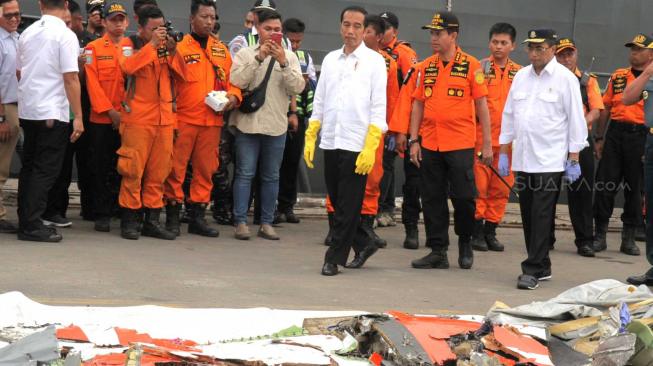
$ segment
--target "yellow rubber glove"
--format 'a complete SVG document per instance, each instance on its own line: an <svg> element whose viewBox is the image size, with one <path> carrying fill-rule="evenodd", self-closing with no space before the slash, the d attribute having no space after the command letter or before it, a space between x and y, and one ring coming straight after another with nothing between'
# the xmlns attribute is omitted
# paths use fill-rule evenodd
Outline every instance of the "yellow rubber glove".
<svg viewBox="0 0 653 366"><path fill-rule="evenodd" d="M378 127L372 124L370 124L363 149L359 154L356 163L356 167L355 174L365 175L369 174L372 170L375 162L376 152L382 137L382 130Z"/></svg>
<svg viewBox="0 0 653 366"><path fill-rule="evenodd" d="M321 127L321 122L317 120L311 120L306 130L305 135L304 159L308 168L313 169L314 167L313 162L315 149L316 145L317 137Z"/></svg>

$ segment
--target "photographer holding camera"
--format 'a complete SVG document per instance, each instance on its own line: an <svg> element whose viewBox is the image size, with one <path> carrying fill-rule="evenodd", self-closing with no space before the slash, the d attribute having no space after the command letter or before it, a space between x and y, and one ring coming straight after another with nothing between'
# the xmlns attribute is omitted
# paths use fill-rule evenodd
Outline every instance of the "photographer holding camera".
<svg viewBox="0 0 653 366"><path fill-rule="evenodd" d="M142 235L174 241L176 235L164 229L158 220L163 206L163 185L171 170L173 147L173 137L176 126L176 106L175 79L183 80L185 68L183 59L177 52L177 44L169 27L164 26L164 16L160 9L153 7L144 7L138 13L138 34L129 38L123 45L120 66L127 79L126 95L121 114L120 132L122 144L117 153L119 157L117 168L122 177L119 199L119 205L124 209L121 224L121 236L126 239L135 240L140 237L139 226L141 211L145 212L145 218L142 228Z"/></svg>

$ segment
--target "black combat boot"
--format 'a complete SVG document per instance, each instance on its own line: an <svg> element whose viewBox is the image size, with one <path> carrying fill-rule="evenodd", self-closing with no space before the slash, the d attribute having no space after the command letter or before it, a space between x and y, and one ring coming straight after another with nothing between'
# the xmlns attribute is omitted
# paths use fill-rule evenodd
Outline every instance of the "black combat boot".
<svg viewBox="0 0 653 366"><path fill-rule="evenodd" d="M404 248L407 249L415 250L419 248L419 235L418 228L416 224L405 224L405 230L406 236L403 245Z"/></svg>
<svg viewBox="0 0 653 366"><path fill-rule="evenodd" d="M459 257L458 259L459 267L463 269L471 269L473 265L473 251L471 241L471 237L464 237L460 236L458 241L459 251Z"/></svg>
<svg viewBox="0 0 653 366"><path fill-rule="evenodd" d="M329 246L331 246L333 242L333 235L334 217L334 213L328 213L328 220L329 230L327 235L324 241L324 245Z"/></svg>
<svg viewBox="0 0 653 366"><path fill-rule="evenodd" d="M138 217L139 219L139 210L124 209L121 218L121 222L120 226L121 230L121 237L125 239L131 240L135 240L139 239L140 235Z"/></svg>
<svg viewBox="0 0 653 366"><path fill-rule="evenodd" d="M641 253L635 242L636 226L628 226L624 225L621 236L622 240L621 244L620 251L625 254L635 256L639 256Z"/></svg>
<svg viewBox="0 0 653 366"><path fill-rule="evenodd" d="M166 219L165 226L166 230L171 232L178 236L180 235L180 211L181 205L176 202L171 202L166 205Z"/></svg>
<svg viewBox="0 0 653 366"><path fill-rule="evenodd" d="M412 261L411 264L413 268L424 269L436 268L437 269L449 269L449 263L446 248L431 249L433 250L426 256Z"/></svg>
<svg viewBox="0 0 653 366"><path fill-rule="evenodd" d="M387 247L387 241L379 237L375 232L373 228L374 223L375 219L375 215L361 215L361 228L372 241L377 248L383 248Z"/></svg>
<svg viewBox="0 0 653 366"><path fill-rule="evenodd" d="M189 233L207 237L218 237L220 232L216 229L209 226L205 218L206 206L205 204L199 204L195 203L188 206L192 206L190 220L188 230Z"/></svg>
<svg viewBox="0 0 653 366"><path fill-rule="evenodd" d="M143 226L142 235L144 236L162 239L167 240L172 240L176 239L176 234L171 232L167 230L161 225L160 220L161 209L149 209L149 208L145 210L145 216Z"/></svg>
<svg viewBox="0 0 653 366"><path fill-rule="evenodd" d="M607 249L607 245L606 238L608 227L608 222L599 222L597 221L595 225L595 234L593 244L593 248L596 253L603 251Z"/></svg>
<svg viewBox="0 0 653 366"><path fill-rule="evenodd" d="M483 232L484 232L484 237L487 247L490 251L501 252L505 250L504 245L500 243L496 237L496 229L498 226L498 224L489 221L485 221Z"/></svg>
<svg viewBox="0 0 653 366"><path fill-rule="evenodd" d="M473 232L471 241L473 249L479 251L485 252L488 251L488 246L485 239L484 234L484 222L481 218L481 220L475 220Z"/></svg>

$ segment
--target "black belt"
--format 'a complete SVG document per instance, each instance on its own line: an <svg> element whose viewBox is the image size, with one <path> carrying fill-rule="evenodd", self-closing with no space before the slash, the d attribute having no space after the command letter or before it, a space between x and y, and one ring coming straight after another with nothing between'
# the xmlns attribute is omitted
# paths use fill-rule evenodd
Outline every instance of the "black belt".
<svg viewBox="0 0 653 366"><path fill-rule="evenodd" d="M626 121L612 120L611 126L618 129L633 132L639 132L648 131L649 129L643 124L630 122Z"/></svg>

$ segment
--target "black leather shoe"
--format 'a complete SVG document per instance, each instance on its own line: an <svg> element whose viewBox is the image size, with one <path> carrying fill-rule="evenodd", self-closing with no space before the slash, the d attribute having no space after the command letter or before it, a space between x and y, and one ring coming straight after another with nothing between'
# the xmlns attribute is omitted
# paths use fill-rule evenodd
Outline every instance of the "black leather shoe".
<svg viewBox="0 0 653 366"><path fill-rule="evenodd" d="M110 218L108 217L98 217L100 218L96 218L94 225L94 230L100 232L110 232Z"/></svg>
<svg viewBox="0 0 653 366"><path fill-rule="evenodd" d="M405 225L406 236L402 246L407 249L415 250L419 248L419 234L418 230L417 225Z"/></svg>
<svg viewBox="0 0 653 366"><path fill-rule="evenodd" d="M171 202L166 205L166 214L165 227L168 231L173 233L177 236L181 235L180 234L180 214L181 204L175 202Z"/></svg>
<svg viewBox="0 0 653 366"><path fill-rule="evenodd" d="M349 263L344 266L347 268L355 268L353 269L361 268L370 257L375 254L378 249L377 245L369 245L355 256L353 260Z"/></svg>
<svg viewBox="0 0 653 366"><path fill-rule="evenodd" d="M59 242L64 238L54 229L44 227L34 230L26 230L18 231L17 238L22 241L47 242L51 243L55 243Z"/></svg>
<svg viewBox="0 0 653 366"><path fill-rule="evenodd" d="M361 215L360 222L360 226L363 231L367 235L368 239L372 240L378 248L387 248L387 241L379 237L375 232L373 228L375 217L374 215Z"/></svg>
<svg viewBox="0 0 653 366"><path fill-rule="evenodd" d="M471 269L473 265L473 251L471 242L471 238L460 238L458 243L459 247L459 253L458 264L461 269Z"/></svg>
<svg viewBox="0 0 653 366"><path fill-rule="evenodd" d="M646 241L646 231L645 226L640 225L639 227L638 225L636 230L635 237L635 241L644 242Z"/></svg>
<svg viewBox="0 0 653 366"><path fill-rule="evenodd" d="M338 274L339 273L338 266L335 264L328 263L324 263L321 273L324 276L334 276Z"/></svg>
<svg viewBox="0 0 653 366"><path fill-rule="evenodd" d="M602 223L596 222L595 233L595 238L593 244L593 248L596 253L603 251L607 249L607 243L606 238L608 227L608 223Z"/></svg>
<svg viewBox="0 0 653 366"><path fill-rule="evenodd" d="M646 274L643 275L633 276L628 277L627 280L628 283L637 286L644 285L649 286L653 286L653 277L650 277Z"/></svg>
<svg viewBox="0 0 653 366"><path fill-rule="evenodd" d="M584 244L577 248L577 251L578 255L585 257L595 257L595 253L594 250L591 245L588 244Z"/></svg>
<svg viewBox="0 0 653 366"><path fill-rule="evenodd" d="M6 220L0 220L0 233L11 234L16 234L18 231L18 227L14 224Z"/></svg>
<svg viewBox="0 0 653 366"><path fill-rule="evenodd" d="M635 237L636 227L632 226L624 226L622 229L622 241L620 249L621 252L627 255L638 256L641 254L639 249L635 241Z"/></svg>
<svg viewBox="0 0 653 366"><path fill-rule="evenodd" d="M484 235L484 239L488 249L491 251L500 252L504 252L504 245L500 243L496 237L496 229L498 226L498 224L492 222L486 221L483 229Z"/></svg>
<svg viewBox="0 0 653 366"><path fill-rule="evenodd" d="M139 210L134 210L124 209L123 213L122 213L120 226L121 230L121 237L128 240L138 240L140 236L139 222L141 214Z"/></svg>
<svg viewBox="0 0 653 366"><path fill-rule="evenodd" d="M205 218L206 206L205 204L199 204L196 203L192 204L191 217L191 221L188 225L188 233L195 234L206 237L219 237L219 231L209 225Z"/></svg>
<svg viewBox="0 0 653 366"><path fill-rule="evenodd" d="M286 212L285 211L286 222L288 223L297 224L301 222L301 221L297 216L292 209L291 209Z"/></svg>
<svg viewBox="0 0 653 366"><path fill-rule="evenodd" d="M145 219L143 224L143 228L141 234L144 236L156 238L166 240L175 240L177 236L176 234L167 230L161 225L160 221L160 217L161 209L149 209L149 208L145 210Z"/></svg>
<svg viewBox="0 0 653 366"><path fill-rule="evenodd" d="M484 252L488 251L488 247L483 234L484 227L483 224L483 220L476 220L474 224L474 228L472 238L472 246L473 250Z"/></svg>
<svg viewBox="0 0 653 366"><path fill-rule="evenodd" d="M411 262L412 268L423 269L428 269L432 268L441 269L449 269L449 264L446 250L442 250L434 250L426 256Z"/></svg>

